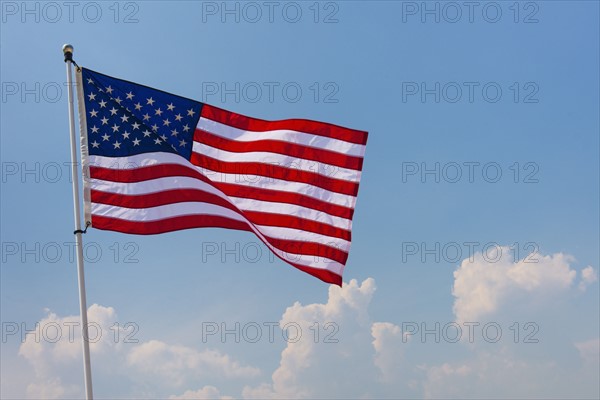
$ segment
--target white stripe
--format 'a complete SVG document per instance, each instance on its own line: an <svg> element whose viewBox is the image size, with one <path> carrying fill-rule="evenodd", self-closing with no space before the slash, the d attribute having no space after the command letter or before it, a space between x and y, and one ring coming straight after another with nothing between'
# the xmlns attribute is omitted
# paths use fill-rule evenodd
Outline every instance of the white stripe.
<svg viewBox="0 0 600 400"><path fill-rule="evenodd" d="M181 156L169 153L146 153L133 156L116 158L96 156L90 156L90 165L114 169L128 169L165 163L169 163L183 165L197 170L212 181L217 182L234 184L242 186L255 187L284 192L299 193L327 202L354 209L356 197L332 192L312 185L259 176L242 174L227 174L195 166Z"/></svg>
<svg viewBox="0 0 600 400"><path fill-rule="evenodd" d="M249 222L244 217L228 209L208 203L188 202L186 203L178 203L144 209L132 209L102 204L92 203L92 214L100 216L122 219L130 221L151 221L162 220L174 217L188 215L217 215L240 221ZM344 266L333 260L324 257L303 255L285 252L276 248L268 242L260 230L251 224L249 224L254 232L264 240L270 249L286 260L310 267L329 270L339 275L342 274Z"/></svg>
<svg viewBox="0 0 600 400"><path fill-rule="evenodd" d="M121 169L125 170L154 165L163 164L176 164L194 168L194 166L186 159L178 155L173 153L152 152L134 155L127 157L107 157L95 155L89 155L89 162L90 166L93 166L112 169Z"/></svg>
<svg viewBox="0 0 600 400"><path fill-rule="evenodd" d="M248 222L245 218L239 214L229 209L209 203L197 202L181 202L176 203L140 209L133 209L111 205L96 203L92 203L92 213L95 215L132 221L143 222L162 220L168 218L181 216L202 215L213 215L225 217L239 221Z"/></svg>
<svg viewBox="0 0 600 400"><path fill-rule="evenodd" d="M320 149L324 149L341 154L358 157L364 157L365 149L365 145L356 144L337 139L325 137L308 133L291 130L273 130L261 132L248 131L240 129L205 118L201 117L198 122L197 128L227 139L245 142L250 142L258 140L277 140L311 147Z"/></svg>
<svg viewBox="0 0 600 400"><path fill-rule="evenodd" d="M352 221L348 219L331 215L317 210L292 204L272 202L238 197L228 197L240 210L270 213L276 214L291 215L302 218L315 221L350 231L352 226Z"/></svg>
<svg viewBox="0 0 600 400"><path fill-rule="evenodd" d="M289 228L273 226L255 225L264 235L273 238L298 241L303 242L310 242L332 247L348 253L351 243L343 239L333 237L308 231L301 230L294 228Z"/></svg>
<svg viewBox="0 0 600 400"><path fill-rule="evenodd" d="M259 188L284 192L298 193L330 203L354 209L356 201L356 197L334 192L308 184L248 174L233 174L214 171L207 168L199 168L200 171L213 182L227 183L255 188Z"/></svg>
<svg viewBox="0 0 600 400"><path fill-rule="evenodd" d="M315 161L268 152L243 152L239 153L223 150L197 142L193 142L193 149L194 152L225 162L255 162L284 167L292 169L315 173L330 178L353 182L359 182L361 175L360 171L350 169Z"/></svg>
<svg viewBox="0 0 600 400"><path fill-rule="evenodd" d="M118 183L96 179L92 180L92 189L104 192L128 195L139 195L155 193L172 189L198 189L215 194L224 199L229 203L235 205L229 198L211 186L194 178L184 177L175 178L166 177L147 181L132 183ZM102 213L98 210L109 213L112 208L123 210L125 208L99 203L92 203L92 212L97 215L103 215L123 219L145 221L162 219L166 217L160 213L162 209L177 204L181 205L177 209L183 213L178 215L198 214L221 215L218 211L213 213L206 211L204 206L218 207L218 209L227 210L227 217L231 214L239 217L239 214L231 210L211 203L197 202L182 202L172 204L142 209L131 209L132 218L120 215L111 215ZM349 248L350 243L346 240L321 234L300 230L293 228L269 226L257 226L267 236L280 239L332 243L338 248L344 250ZM294 215L285 212L281 214ZM187 208L182 206L188 204ZM243 220L250 223L247 219ZM199 206L191 206L195 204Z"/></svg>
<svg viewBox="0 0 600 400"><path fill-rule="evenodd" d="M198 179L190 177L170 177L170 176L139 182L115 182L98 179L91 179L92 189L104 192L126 195L141 195L161 192L163 191L177 189L196 189L211 193L231 202L228 197L219 190L212 186Z"/></svg>

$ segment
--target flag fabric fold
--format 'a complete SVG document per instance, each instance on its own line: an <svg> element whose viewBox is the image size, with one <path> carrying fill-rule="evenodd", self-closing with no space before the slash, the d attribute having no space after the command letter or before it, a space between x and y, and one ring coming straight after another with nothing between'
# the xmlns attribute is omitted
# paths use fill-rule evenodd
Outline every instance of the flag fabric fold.
<svg viewBox="0 0 600 400"><path fill-rule="evenodd" d="M268 121L252 118L159 90L82 68L76 72L81 133L81 152L83 168L85 219L95 228L133 234L156 234L191 228L216 227L253 232L271 251L285 262L326 282L341 285L343 271L349 254L353 216L360 180L368 132L350 129L327 123L298 119Z"/></svg>

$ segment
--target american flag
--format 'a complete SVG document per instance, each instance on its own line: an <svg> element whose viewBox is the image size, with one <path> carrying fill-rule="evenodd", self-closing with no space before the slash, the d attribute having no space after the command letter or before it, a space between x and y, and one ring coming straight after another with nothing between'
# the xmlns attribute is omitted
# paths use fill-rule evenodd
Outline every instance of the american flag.
<svg viewBox="0 0 600 400"><path fill-rule="evenodd" d="M81 68L77 73L86 220L94 228L134 234L155 234L191 228L218 227L254 232L275 255L289 264L326 282L341 285L343 271L350 250L352 222L368 133L325 123L299 119L268 121L248 117L162 91Z"/></svg>

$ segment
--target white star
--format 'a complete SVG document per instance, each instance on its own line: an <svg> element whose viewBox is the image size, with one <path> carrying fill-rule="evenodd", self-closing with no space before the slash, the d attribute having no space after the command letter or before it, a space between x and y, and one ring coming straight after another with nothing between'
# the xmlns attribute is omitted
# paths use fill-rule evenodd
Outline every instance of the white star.
<svg viewBox="0 0 600 400"><path fill-rule="evenodd" d="M124 114L121 118L122 122L128 122L129 117L128 116Z"/></svg>
<svg viewBox="0 0 600 400"><path fill-rule="evenodd" d="M102 137L103 141L108 141L110 137L105 133Z"/></svg>
<svg viewBox="0 0 600 400"><path fill-rule="evenodd" d="M155 133L158 129L158 126L155 124L151 126L152 129Z"/></svg>
<svg viewBox="0 0 600 400"><path fill-rule="evenodd" d="M142 106L139 102L135 104L135 109L137 110L141 110Z"/></svg>
<svg viewBox="0 0 600 400"><path fill-rule="evenodd" d="M109 86L106 88L106 92L109 94L112 94L113 89L111 88L113 87Z"/></svg>
<svg viewBox="0 0 600 400"><path fill-rule="evenodd" d="M181 140L179 143L179 146L182 147L186 146L187 142L185 140Z"/></svg>
<svg viewBox="0 0 600 400"><path fill-rule="evenodd" d="M190 129L188 125L186 125L188 124L184 125L183 130L185 132L186 132Z"/></svg>
<svg viewBox="0 0 600 400"><path fill-rule="evenodd" d="M129 132L125 131L122 135L124 139L128 139L130 134Z"/></svg>
<svg viewBox="0 0 600 400"><path fill-rule="evenodd" d="M93 110L90 111L90 116L92 117L96 117L98 112L97 111L93 109Z"/></svg>
<svg viewBox="0 0 600 400"><path fill-rule="evenodd" d="M180 121L183 117L182 118L181 114L177 114L175 117L176 121Z"/></svg>
<svg viewBox="0 0 600 400"><path fill-rule="evenodd" d="M151 132L146 129L147 130L143 131L144 137L149 137L151 134Z"/></svg>
<svg viewBox="0 0 600 400"><path fill-rule="evenodd" d="M103 100L102 99L99 103L100 107L103 108L106 106L107 102L106 102Z"/></svg>
<svg viewBox="0 0 600 400"><path fill-rule="evenodd" d="M98 128L94 125L91 129L92 133L97 133L99 129L100 128Z"/></svg>
<svg viewBox="0 0 600 400"><path fill-rule="evenodd" d="M159 108L155 110L155 115L161 116L160 115L162 114L162 110Z"/></svg>
<svg viewBox="0 0 600 400"><path fill-rule="evenodd" d="M114 148L115 149L120 148L121 143L120 143L117 141L113 144Z"/></svg>
<svg viewBox="0 0 600 400"><path fill-rule="evenodd" d="M133 145L135 146L139 145L140 141L140 140L136 138L136 139L133 140Z"/></svg>
<svg viewBox="0 0 600 400"><path fill-rule="evenodd" d="M165 119L164 121L163 119L163 125L168 126L170 125L170 123L169 119Z"/></svg>
<svg viewBox="0 0 600 400"><path fill-rule="evenodd" d="M153 141L155 141L155 144L160 144L161 143L161 139L159 138L157 138Z"/></svg>
<svg viewBox="0 0 600 400"><path fill-rule="evenodd" d="M100 120L102 121L102 125L106 125L108 123L108 119L105 117L104 117Z"/></svg>
<svg viewBox="0 0 600 400"><path fill-rule="evenodd" d="M147 104L152 106L155 101L151 98L153 97L151 97L147 99Z"/></svg>
<svg viewBox="0 0 600 400"><path fill-rule="evenodd" d="M134 96L134 95L130 90L130 92L126 94L126 98L129 100L132 100Z"/></svg>
<svg viewBox="0 0 600 400"><path fill-rule="evenodd" d="M167 139L167 138L164 134L159 137L164 141L168 140Z"/></svg>
<svg viewBox="0 0 600 400"><path fill-rule="evenodd" d="M172 104L167 105L168 111L170 111L174 110L175 106L171 103Z"/></svg>
<svg viewBox="0 0 600 400"><path fill-rule="evenodd" d="M119 128L119 126L115 124L112 126L113 132L117 132Z"/></svg>
<svg viewBox="0 0 600 400"><path fill-rule="evenodd" d="M95 141L91 143L92 147L94 148L98 148L100 144L97 142Z"/></svg>
<svg viewBox="0 0 600 400"><path fill-rule="evenodd" d="M146 121L150 119L150 117L147 113L143 115L143 120Z"/></svg>
<svg viewBox="0 0 600 400"><path fill-rule="evenodd" d="M139 129L140 126L141 125L136 122L135 121L132 125L132 126L134 130Z"/></svg>
<svg viewBox="0 0 600 400"><path fill-rule="evenodd" d="M116 113L119 111L115 108L113 106L111 110L109 110L111 114L111 116L116 115Z"/></svg>
<svg viewBox="0 0 600 400"><path fill-rule="evenodd" d="M187 110L188 116L193 116L195 113L193 109L189 109L191 110Z"/></svg>
<svg viewBox="0 0 600 400"><path fill-rule="evenodd" d="M171 134L172 136L176 136L178 135L178 131L175 129L174 129L170 132L172 132Z"/></svg>
<svg viewBox="0 0 600 400"><path fill-rule="evenodd" d="M87 84L92 84L93 82L94 81L90 78L88 78L87 82L89 83Z"/></svg>
<svg viewBox="0 0 600 400"><path fill-rule="evenodd" d="M95 100L96 94L90 93L88 96L90 101Z"/></svg>

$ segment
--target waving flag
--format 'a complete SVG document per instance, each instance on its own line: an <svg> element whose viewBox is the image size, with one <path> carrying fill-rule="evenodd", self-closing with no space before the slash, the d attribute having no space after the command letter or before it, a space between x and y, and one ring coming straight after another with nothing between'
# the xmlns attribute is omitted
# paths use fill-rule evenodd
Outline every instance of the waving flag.
<svg viewBox="0 0 600 400"><path fill-rule="evenodd" d="M352 222L368 133L325 123L298 119L268 121L247 117L192 100L81 68L77 73L86 220L95 228L134 234L156 234L189 228L218 227L254 232L281 260L326 282L340 285L350 246Z"/></svg>

